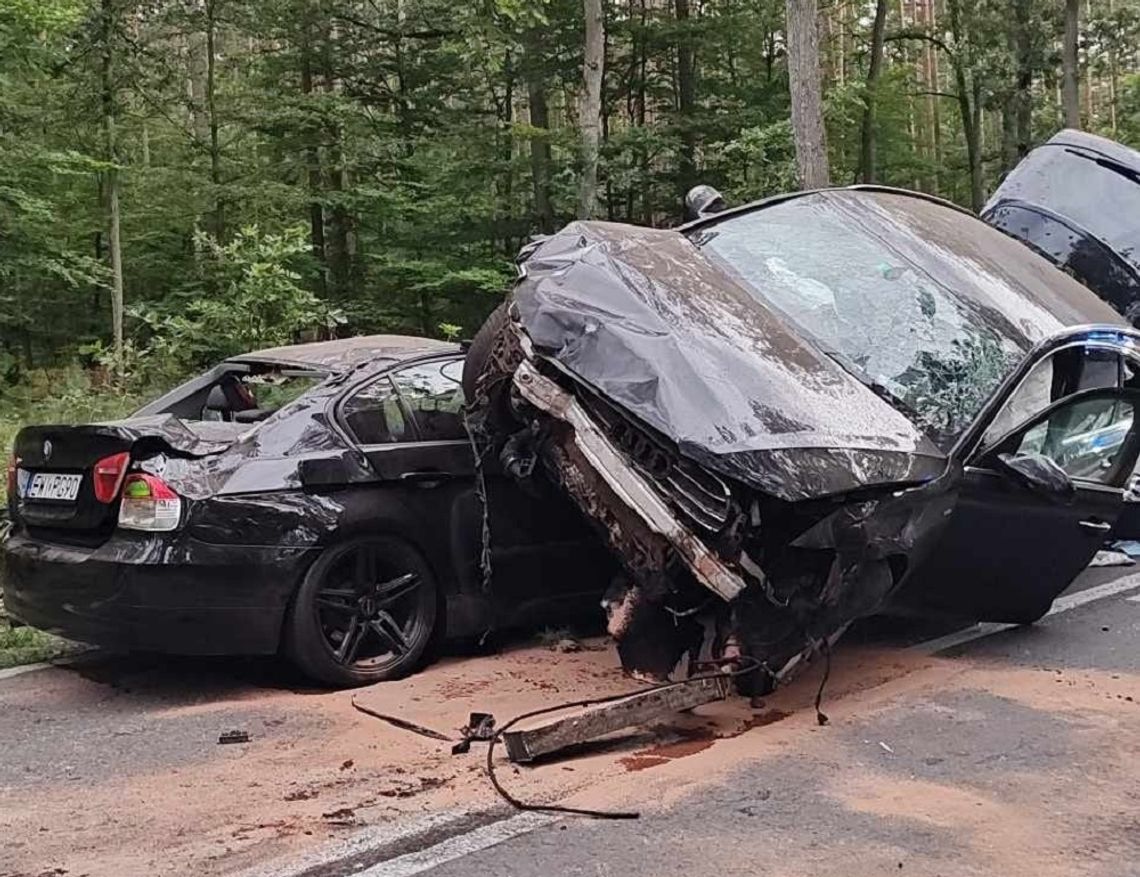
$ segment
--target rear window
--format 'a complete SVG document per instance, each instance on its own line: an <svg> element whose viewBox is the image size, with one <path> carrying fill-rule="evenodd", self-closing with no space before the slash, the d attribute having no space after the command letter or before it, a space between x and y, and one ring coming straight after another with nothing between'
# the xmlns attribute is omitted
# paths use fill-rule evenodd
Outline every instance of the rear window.
<svg viewBox="0 0 1140 877"><path fill-rule="evenodd" d="M863 191L833 191L804 196L731 217L695 232L695 242L738 274L751 296L781 313L837 361L910 416L943 448L947 450L980 410L985 401L1036 340L1062 327L1055 310L1065 311L1050 283L1071 281L1022 246L981 223L950 208L913 197Z"/></svg>

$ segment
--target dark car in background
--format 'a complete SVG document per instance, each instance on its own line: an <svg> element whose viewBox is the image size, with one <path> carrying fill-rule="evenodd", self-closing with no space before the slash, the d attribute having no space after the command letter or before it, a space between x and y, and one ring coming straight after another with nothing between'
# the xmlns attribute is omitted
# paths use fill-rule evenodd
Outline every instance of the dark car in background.
<svg viewBox="0 0 1140 877"><path fill-rule="evenodd" d="M566 607L596 606L596 591L605 584L604 555L564 499L524 492L490 467L479 478L463 418L462 351L457 344L399 336L372 336L286 347L237 356L168 393L121 422L71 426L28 426L18 434L9 468L10 533L1 559L5 607L18 621L82 641L135 650L191 654L270 654L282 650L308 675L327 684L350 685L392 678L410 671L439 636L463 637L550 617L564 619ZM495 535L484 564L484 520Z"/></svg>
<svg viewBox="0 0 1140 877"><path fill-rule="evenodd" d="M1092 292L1023 245L952 204L922 194L866 186L787 195L713 214L671 231L592 221L573 223L524 252L512 297L476 335L464 372L473 423L511 471L530 472L571 496L623 561L628 581L605 598L626 669L659 677L706 644L717 658L743 654L761 667L762 688L775 683L860 617L901 607L971 619L1027 623L1039 618L1093 557L1123 510L1124 488L1140 453L1140 335Z"/></svg>
<svg viewBox="0 0 1140 877"><path fill-rule="evenodd" d="M1009 173L983 209L982 216L989 223L1025 243L1085 284L1135 325L1140 324L1140 153L1112 140L1077 130L1063 130L1032 152Z"/></svg>

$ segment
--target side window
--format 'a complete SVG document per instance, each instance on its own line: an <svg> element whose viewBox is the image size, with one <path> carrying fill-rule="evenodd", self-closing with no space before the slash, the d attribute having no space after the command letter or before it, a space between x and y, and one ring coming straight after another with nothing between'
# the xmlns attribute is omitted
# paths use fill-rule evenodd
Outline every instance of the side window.
<svg viewBox="0 0 1140 877"><path fill-rule="evenodd" d="M1108 396L1098 396L1074 401L1057 409L1047 418L1024 433L1014 452L1018 454L1040 454L1053 459L1071 478L1119 486L1131 472L1118 473L1118 457L1125 447L1133 425L1134 407L1130 400Z"/></svg>
<svg viewBox="0 0 1140 877"><path fill-rule="evenodd" d="M1036 363L1006 402L983 436L983 446L988 447L1056 402L1074 393L1095 389L1105 389L1120 386L1121 376L1121 362L1119 354L1114 350L1095 347L1073 347L1060 350Z"/></svg>
<svg viewBox="0 0 1140 877"><path fill-rule="evenodd" d="M419 364L397 371L392 378L417 427L420 441L467 440L463 414L464 397L461 382L462 361L457 359Z"/></svg>
<svg viewBox="0 0 1140 877"><path fill-rule="evenodd" d="M415 440L405 418L398 394L388 378L384 377L361 388L345 401L341 410L346 426L361 445L380 444Z"/></svg>

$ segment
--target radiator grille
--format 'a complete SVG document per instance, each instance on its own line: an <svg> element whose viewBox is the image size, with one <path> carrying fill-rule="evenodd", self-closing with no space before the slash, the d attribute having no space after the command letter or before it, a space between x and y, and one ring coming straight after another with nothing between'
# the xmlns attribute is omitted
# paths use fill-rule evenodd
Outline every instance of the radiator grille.
<svg viewBox="0 0 1140 877"><path fill-rule="evenodd" d="M579 393L579 399L595 418L599 426L661 495L696 524L714 533L726 526L731 516L732 503L730 489L722 479L698 465L679 456L660 440L611 405L590 392Z"/></svg>

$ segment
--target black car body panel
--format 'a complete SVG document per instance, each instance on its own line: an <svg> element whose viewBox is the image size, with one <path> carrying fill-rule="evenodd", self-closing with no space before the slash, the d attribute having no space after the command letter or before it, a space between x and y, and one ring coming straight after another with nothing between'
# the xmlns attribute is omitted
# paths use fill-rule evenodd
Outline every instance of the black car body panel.
<svg viewBox="0 0 1140 877"><path fill-rule="evenodd" d="M1064 130L1030 153L1008 175L983 209L983 219L1027 244L1084 283L1133 323L1140 324L1140 153L1108 139L1077 130Z"/></svg>
<svg viewBox="0 0 1140 877"><path fill-rule="evenodd" d="M96 547L53 544L19 530L10 537L2 561L6 610L14 617L33 626L74 639L122 649L208 655L237 654L270 654L277 650L283 618L294 586L314 555L316 546L209 544L185 535L118 533Z"/></svg>
<svg viewBox="0 0 1140 877"><path fill-rule="evenodd" d="M608 560L563 497L531 497L493 471L485 473L489 516L495 523L490 582L484 581L481 532L484 509L478 493L469 441L423 442L418 435L377 447L361 446L340 421L337 402L392 372L424 363L461 361L458 344L383 336L286 348L239 357L165 395L166 412L148 404L143 415L108 424L26 427L17 437L15 452L25 480L46 469L83 475L76 503L56 503L9 497L13 527L0 559L6 609L23 622L73 638L116 647L199 654L270 653L278 650L284 617L301 577L326 546L364 534L385 534L405 540L426 559L443 591L446 631L452 636L470 636L525 621L566 603L581 611L583 597L603 590ZM156 474L182 497L181 526L169 533L144 533L117 528L118 502L100 503L93 496L91 469L96 459L127 451L133 471ZM212 385L229 374L283 367L313 378L315 386L255 423L188 421L170 411L200 412Z"/></svg>

